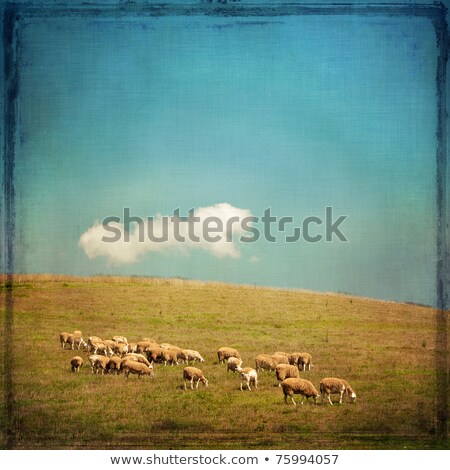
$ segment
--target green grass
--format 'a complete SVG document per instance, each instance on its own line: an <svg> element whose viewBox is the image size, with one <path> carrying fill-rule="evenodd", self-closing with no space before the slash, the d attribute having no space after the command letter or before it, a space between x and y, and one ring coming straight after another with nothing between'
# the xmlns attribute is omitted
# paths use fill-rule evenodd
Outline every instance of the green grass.
<svg viewBox="0 0 450 470"><path fill-rule="evenodd" d="M104 277L80 278L49 276L19 276L11 292L14 299L13 351L14 447L21 449L43 448L260 449L360 449L449 448L448 442L439 442L436 437L435 382L435 340L436 311L427 307L336 295L178 280ZM207 361L201 367L209 381L210 387L184 391L182 387L182 366L155 365L155 379L117 376L94 376L86 366L77 375L70 372L70 358L79 353L59 348L59 332L82 329L84 339L93 334L107 339L116 334L124 334L131 342L147 337L200 351ZM313 355L314 368L302 374L317 386L324 376L337 376L348 379L358 395L357 403L333 406L308 403L302 406L286 405L273 373L260 372L258 391L239 391L239 378L217 363L216 351L221 345L240 349L245 366L254 366L254 358L260 353L307 351ZM5 430L5 402L0 415ZM4 431L0 437L3 448L7 440Z"/></svg>

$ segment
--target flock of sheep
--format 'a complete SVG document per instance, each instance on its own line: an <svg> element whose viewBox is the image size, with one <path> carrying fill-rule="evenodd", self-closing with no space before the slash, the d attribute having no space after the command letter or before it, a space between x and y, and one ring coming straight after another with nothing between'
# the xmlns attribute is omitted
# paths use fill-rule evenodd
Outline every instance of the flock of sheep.
<svg viewBox="0 0 450 470"><path fill-rule="evenodd" d="M179 348L168 343L160 344L150 338L145 338L136 343L130 343L124 336L115 336L110 340L103 340L96 336L90 336L86 343L82 337L81 331L77 330L72 333L62 332L60 336L60 343L62 348L69 346L71 350L82 348L90 354L88 358L92 373L118 373L122 371L127 379L130 374L136 374L139 378L143 375L154 376L153 364L157 363L174 365L185 364L183 371L184 390L190 383L190 389L198 388L201 381L207 388L208 381L200 369L189 364L201 363L206 362L197 350ZM235 349L227 347L221 347L217 352L218 362L227 364L227 371L238 372L241 378L240 391L246 386L251 391L251 385L258 389L258 371L263 370L274 371L282 389L286 404L288 396L296 406L293 395L298 394L302 396L301 405L305 399L313 398L315 403L326 396L328 401L332 405L331 395L337 393L340 397L339 402L341 405L345 394L352 403L356 400L356 394L348 382L342 379L331 377L324 378L320 382L319 393L310 380L300 378L300 371L309 371L312 366L312 356L308 353L293 353L277 352L272 355L266 354L259 354L255 360L255 368L249 367L242 368L243 363L240 353ZM70 361L72 372L79 372L84 363L83 357L75 356Z"/></svg>

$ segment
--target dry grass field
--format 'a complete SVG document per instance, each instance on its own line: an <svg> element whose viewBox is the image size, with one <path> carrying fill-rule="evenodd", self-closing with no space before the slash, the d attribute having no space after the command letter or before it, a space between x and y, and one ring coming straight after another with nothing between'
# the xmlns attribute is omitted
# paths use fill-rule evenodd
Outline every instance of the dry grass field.
<svg viewBox="0 0 450 470"><path fill-rule="evenodd" d="M426 307L338 295L167 279L94 277L89 278L43 275L16 276L12 293L14 305L13 346L14 437L10 442L18 449L62 449L66 448L137 449L419 449L449 448L449 443L436 440L435 340L436 311ZM154 379L108 375L92 375L86 365L78 375L70 372L70 360L76 353L60 347L59 332L82 329L84 340L91 334L107 340L117 333L133 341L146 337L201 351L206 361L201 367L209 381L209 387L183 391L182 386L182 366L155 365ZM346 378L357 392L357 402L334 406L309 403L297 407L285 403L273 373L259 372L259 390L240 392L238 374L226 373L226 366L217 364L216 350L221 346L231 346L240 350L245 366L254 366L254 358L260 353L307 351L313 355L314 368L301 374L318 386L321 378L331 376ZM5 447L6 397L2 394L2 431L0 447ZM6 294L4 283L1 294L3 308ZM88 353L80 352L86 363Z"/></svg>

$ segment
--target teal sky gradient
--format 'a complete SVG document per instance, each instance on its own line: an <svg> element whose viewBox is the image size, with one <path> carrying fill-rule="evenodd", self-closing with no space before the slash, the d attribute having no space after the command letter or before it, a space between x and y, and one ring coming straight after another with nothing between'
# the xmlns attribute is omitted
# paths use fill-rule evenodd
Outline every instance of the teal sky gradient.
<svg viewBox="0 0 450 470"><path fill-rule="evenodd" d="M67 19L29 20L22 32L20 99L20 142L16 167L17 215L17 271L66 273L86 275L103 273L172 276L326 291L342 291L379 298L434 304L435 294L435 255L436 43L432 23L422 18L307 16L301 17L260 18L166 17L105 20ZM134 264L113 267L103 258L89 260L77 243L88 227L110 215L122 216L124 206L143 217L224 202L248 210L260 218L269 206L275 216L293 216L297 223L309 215L324 216L326 206L333 206L335 214L349 216L341 228L350 241L312 244L301 241L295 244L260 242L240 247L241 259L217 258L199 251L147 254Z"/></svg>

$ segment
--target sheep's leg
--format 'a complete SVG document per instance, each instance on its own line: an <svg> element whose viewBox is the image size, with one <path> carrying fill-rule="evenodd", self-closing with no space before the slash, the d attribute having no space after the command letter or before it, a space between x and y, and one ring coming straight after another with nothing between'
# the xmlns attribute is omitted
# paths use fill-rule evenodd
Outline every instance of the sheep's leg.
<svg viewBox="0 0 450 470"><path fill-rule="evenodd" d="M199 383L201 379L199 378L197 381L196 385L196 389L198 389L199 385Z"/></svg>
<svg viewBox="0 0 450 470"><path fill-rule="evenodd" d="M250 381L247 382L247 383L248 390L249 389L251 392Z"/></svg>
<svg viewBox="0 0 450 470"><path fill-rule="evenodd" d="M343 396L344 391L342 389L340 392L340 398L339 403L342 404Z"/></svg>
<svg viewBox="0 0 450 470"><path fill-rule="evenodd" d="M258 387L258 383L256 379L254 383L255 383L255 389L259 388Z"/></svg>
<svg viewBox="0 0 450 470"><path fill-rule="evenodd" d="M330 404L330 405L334 405L333 404L331 400L331 394L328 393L327 396L328 400Z"/></svg>
<svg viewBox="0 0 450 470"><path fill-rule="evenodd" d="M293 396L290 396L291 399L294 405L297 406L297 404L294 399Z"/></svg>
<svg viewBox="0 0 450 470"><path fill-rule="evenodd" d="M243 391L242 382L241 380L240 386L240 390Z"/></svg>

